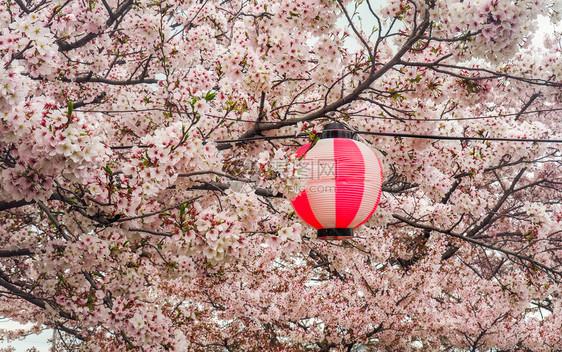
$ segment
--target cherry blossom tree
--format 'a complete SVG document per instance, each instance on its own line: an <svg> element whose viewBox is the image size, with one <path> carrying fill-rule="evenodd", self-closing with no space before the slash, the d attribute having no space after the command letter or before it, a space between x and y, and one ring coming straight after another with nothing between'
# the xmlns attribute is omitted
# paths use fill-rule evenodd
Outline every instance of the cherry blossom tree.
<svg viewBox="0 0 562 352"><path fill-rule="evenodd" d="M550 35L538 46L533 40L539 20L560 23L562 4L559 0L389 0L384 2L335 0L0 0L0 227L0 315L35 327L31 331L56 328L56 350L113 351L227 351L500 350L549 351L562 347L562 144L546 142L562 139L562 72L560 36ZM323 241L294 213L289 200L299 182L295 151L328 122L337 121L362 134L357 137L380 154L385 178L380 207L352 241ZM29 333L1 331L3 340Z"/></svg>

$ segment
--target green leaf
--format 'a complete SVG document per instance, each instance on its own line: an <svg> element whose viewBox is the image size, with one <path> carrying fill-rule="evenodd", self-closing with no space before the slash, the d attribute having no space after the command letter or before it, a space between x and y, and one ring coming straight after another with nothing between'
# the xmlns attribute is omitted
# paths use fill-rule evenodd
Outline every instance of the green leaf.
<svg viewBox="0 0 562 352"><path fill-rule="evenodd" d="M103 170L108 174L111 176L113 173L109 166L107 165L103 167Z"/></svg>
<svg viewBox="0 0 562 352"><path fill-rule="evenodd" d="M191 101L190 103L189 101L189 103L193 110L195 109L195 105L199 99L198 99L195 97L193 97Z"/></svg>
<svg viewBox="0 0 562 352"><path fill-rule="evenodd" d="M212 91L211 91L207 92L207 93L205 97L205 100L208 102L212 100L216 97L217 93Z"/></svg>
<svg viewBox="0 0 562 352"><path fill-rule="evenodd" d="M68 101L68 106L67 104L68 108L67 113L68 119L70 122L73 111L73 101Z"/></svg>
<svg viewBox="0 0 562 352"><path fill-rule="evenodd" d="M309 138L311 139L311 143L309 147L299 158L300 161L306 154L307 154L309 150L313 148L318 141L319 141L320 137L318 134L313 134L309 133Z"/></svg>

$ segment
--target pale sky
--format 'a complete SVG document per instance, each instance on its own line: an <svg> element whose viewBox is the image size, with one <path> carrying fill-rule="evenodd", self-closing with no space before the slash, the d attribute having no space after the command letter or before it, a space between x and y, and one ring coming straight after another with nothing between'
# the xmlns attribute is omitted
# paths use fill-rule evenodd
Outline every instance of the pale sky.
<svg viewBox="0 0 562 352"><path fill-rule="evenodd" d="M16 352L24 352L28 349L32 347L36 348L41 352L48 352L51 345L48 341L52 336L52 330L46 330L38 335L34 334L29 336L22 341L16 341L9 343L4 341L0 341L0 348L12 346L16 349ZM5 329L9 330L14 329L26 328L26 326L10 320L4 318L0 320L0 329Z"/></svg>

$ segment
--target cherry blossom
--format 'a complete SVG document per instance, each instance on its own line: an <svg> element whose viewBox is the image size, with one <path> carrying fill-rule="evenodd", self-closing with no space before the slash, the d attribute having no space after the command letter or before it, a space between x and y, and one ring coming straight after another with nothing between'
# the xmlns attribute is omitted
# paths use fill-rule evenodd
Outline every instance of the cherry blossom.
<svg viewBox="0 0 562 352"><path fill-rule="evenodd" d="M56 329L56 350L125 351L210 351L513 350L553 351L561 346L562 223L561 74L559 33L546 34L542 44L532 40L541 19L548 18L555 27L561 19L560 1L508 0L439 0L335 1L321 0L245 1L233 0L93 1L81 2L0 0L0 227L0 276L2 317L33 325L30 331L0 331L0 339L11 340L46 329ZM315 141L325 123L339 121L376 152L385 170L381 202L373 217L357 230L353 240L323 241L293 210L289 201L303 189L307 165L294 154L300 146Z"/></svg>

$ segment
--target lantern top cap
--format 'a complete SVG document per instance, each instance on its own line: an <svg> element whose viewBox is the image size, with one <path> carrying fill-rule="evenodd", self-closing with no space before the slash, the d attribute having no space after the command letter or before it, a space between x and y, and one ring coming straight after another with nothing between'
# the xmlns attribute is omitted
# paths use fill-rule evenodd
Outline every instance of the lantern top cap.
<svg viewBox="0 0 562 352"><path fill-rule="evenodd" d="M338 122L334 122L325 124L320 139L329 138L346 138L353 139L354 133L346 128L344 125Z"/></svg>

